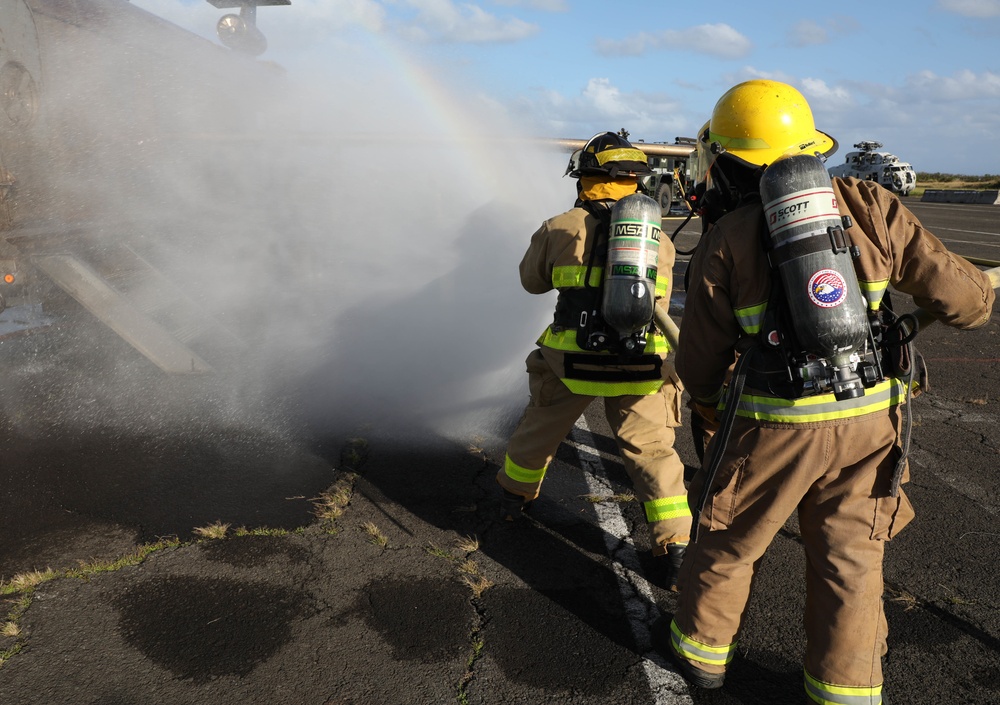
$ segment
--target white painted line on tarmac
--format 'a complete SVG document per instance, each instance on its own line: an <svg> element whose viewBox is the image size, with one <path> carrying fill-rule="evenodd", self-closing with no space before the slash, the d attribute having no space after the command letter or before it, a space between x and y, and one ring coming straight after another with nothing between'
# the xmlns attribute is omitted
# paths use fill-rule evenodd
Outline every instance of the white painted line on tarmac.
<svg viewBox="0 0 1000 705"><path fill-rule="evenodd" d="M960 244L967 244L981 246L996 247L1000 247L1000 244L987 242L960 240L952 238L948 238L938 235L939 239L945 242ZM997 232L988 232L936 227L934 230L935 234L943 232L954 232L972 234L976 234L992 236L996 236Z"/></svg>
<svg viewBox="0 0 1000 705"><path fill-rule="evenodd" d="M650 626L660 614L648 582L643 576L631 536L618 504L614 502L598 502L594 507L618 583L630 627L638 649L643 657L643 667L654 699L651 705L692 705L692 701L686 683L680 675L668 668L665 659L652 648ZM613 492L603 460L612 457L598 450L592 441L590 446L574 442L589 493L598 496L610 496ZM575 426L593 438L586 420L582 415Z"/></svg>

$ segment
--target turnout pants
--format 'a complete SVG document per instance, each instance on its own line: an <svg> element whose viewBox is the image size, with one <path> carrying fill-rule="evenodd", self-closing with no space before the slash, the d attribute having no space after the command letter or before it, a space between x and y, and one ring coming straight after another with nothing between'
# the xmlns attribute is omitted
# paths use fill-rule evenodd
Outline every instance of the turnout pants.
<svg viewBox="0 0 1000 705"><path fill-rule="evenodd" d="M674 450L675 427L680 425L680 388L666 381L657 394L603 397L607 419L614 433L625 468L632 482L636 498L644 504L654 554L664 554L666 544L687 541L690 533L691 519L683 477L685 468ZM556 375L537 349L525 359L529 376L530 401L509 442L504 466L498 472L497 481L506 490L532 500L538 496L547 469L559 446L595 397L572 393Z"/></svg>
<svg viewBox="0 0 1000 705"><path fill-rule="evenodd" d="M738 418L699 524L698 542L689 546L680 578L680 596L670 635L675 652L702 670L720 674L734 655L741 619L749 597L754 571L765 550L792 513L797 510L806 559L806 598L804 623L807 640L804 664L806 692L813 702L852 705L881 703L881 657L885 654L887 627L882 601L883 588L882 567L884 542L900 531L914 516L911 506L901 489L897 498L890 497L891 478L897 458L896 408L836 425L798 424L793 427L763 427L750 419ZM700 472L691 484L690 497L698 498L705 477Z"/></svg>

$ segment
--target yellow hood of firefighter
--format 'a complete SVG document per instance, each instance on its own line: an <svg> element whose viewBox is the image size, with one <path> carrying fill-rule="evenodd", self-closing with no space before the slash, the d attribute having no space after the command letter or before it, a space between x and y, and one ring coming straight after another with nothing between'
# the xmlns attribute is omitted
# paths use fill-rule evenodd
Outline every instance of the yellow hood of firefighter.
<svg viewBox="0 0 1000 705"><path fill-rule="evenodd" d="M616 201L637 191L637 180L633 177L620 178L612 180L605 177L598 177L582 176L580 180L581 186L580 199L584 201L592 201L609 199Z"/></svg>

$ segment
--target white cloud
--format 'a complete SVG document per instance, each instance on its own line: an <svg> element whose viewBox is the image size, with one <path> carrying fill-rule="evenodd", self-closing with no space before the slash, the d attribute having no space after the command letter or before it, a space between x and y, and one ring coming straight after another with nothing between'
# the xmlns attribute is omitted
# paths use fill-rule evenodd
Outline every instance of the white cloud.
<svg viewBox="0 0 1000 705"><path fill-rule="evenodd" d="M806 19L796 23L789 29L788 36L789 43L793 46L800 47L820 45L828 43L830 40L829 34L827 30L811 19Z"/></svg>
<svg viewBox="0 0 1000 705"><path fill-rule="evenodd" d="M750 40L742 34L727 24L705 24L682 30L667 30L656 33L642 32L622 40L599 39L596 43L596 49L599 54L607 56L621 55L628 56L639 56L649 51L666 50L683 51L709 55L727 59L735 59L747 56L753 48Z"/></svg>
<svg viewBox="0 0 1000 705"><path fill-rule="evenodd" d="M533 97L522 97L514 109L524 119L536 125L542 134L584 139L598 132L627 128L632 139L649 141L672 141L675 136L689 132L694 119L685 114L684 106L675 99L662 93L648 93L639 91L623 92L607 78L592 78L577 96L569 97L551 90L540 91Z"/></svg>
<svg viewBox="0 0 1000 705"><path fill-rule="evenodd" d="M520 7L551 12L565 12L569 10L568 0L494 0L495 4L503 6Z"/></svg>
<svg viewBox="0 0 1000 705"><path fill-rule="evenodd" d="M916 73L907 78L903 91L906 98L914 102L925 102L932 103L941 102L997 100L1000 96L1000 74L992 71L978 73L965 69L951 76L939 76L927 70Z"/></svg>
<svg viewBox="0 0 1000 705"><path fill-rule="evenodd" d="M268 19L292 19L292 14L296 15L294 22L300 28L311 27L314 31L337 31L349 27L359 27L372 32L378 32L384 29L386 11L382 4L373 0L307 0L296 0L293 7L283 10L276 8L268 12ZM258 10L258 21L264 19L264 10Z"/></svg>
<svg viewBox="0 0 1000 705"><path fill-rule="evenodd" d="M830 86L824 80L806 77L802 79L799 86L799 90L805 95L811 106L816 102L822 101L826 103L843 104L848 103L851 98L850 93L844 86Z"/></svg>
<svg viewBox="0 0 1000 705"><path fill-rule="evenodd" d="M743 67L737 72L724 75L724 85L719 92L719 96L726 90L735 85L744 81L755 79L765 79L779 81L790 84L795 85L797 81L792 75L781 71L765 71L749 65Z"/></svg>
<svg viewBox="0 0 1000 705"><path fill-rule="evenodd" d="M938 0L938 6L945 11L968 17L983 18L1000 17L1000 0Z"/></svg>
<svg viewBox="0 0 1000 705"><path fill-rule="evenodd" d="M831 134L841 142L841 153L849 145L864 139L875 139L919 170L936 171L943 169L957 173L979 174L996 172L993 157L1000 148L1000 73L990 71L976 72L965 70L944 76L926 70L909 75L899 86L872 82L850 81L828 86L823 80L808 78L795 82L809 99L818 128ZM943 146L947 146L946 159L942 153Z"/></svg>
<svg viewBox="0 0 1000 705"><path fill-rule="evenodd" d="M408 39L426 42L473 43L513 42L530 36L540 31L538 26L516 18L501 19L472 4L465 3L457 4L451 0L402 0L405 4L415 9L417 14L400 28L400 34Z"/></svg>

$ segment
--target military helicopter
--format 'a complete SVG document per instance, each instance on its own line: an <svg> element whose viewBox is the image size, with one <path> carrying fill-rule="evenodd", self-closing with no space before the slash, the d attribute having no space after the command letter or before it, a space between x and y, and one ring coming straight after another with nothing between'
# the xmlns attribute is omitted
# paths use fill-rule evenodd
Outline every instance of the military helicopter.
<svg viewBox="0 0 1000 705"><path fill-rule="evenodd" d="M911 164L899 160L897 156L887 152L876 152L884 145L875 141L864 141L854 144L856 151L848 152L844 163L828 169L830 176L849 177L873 181L902 196L908 195L916 186L916 174Z"/></svg>

